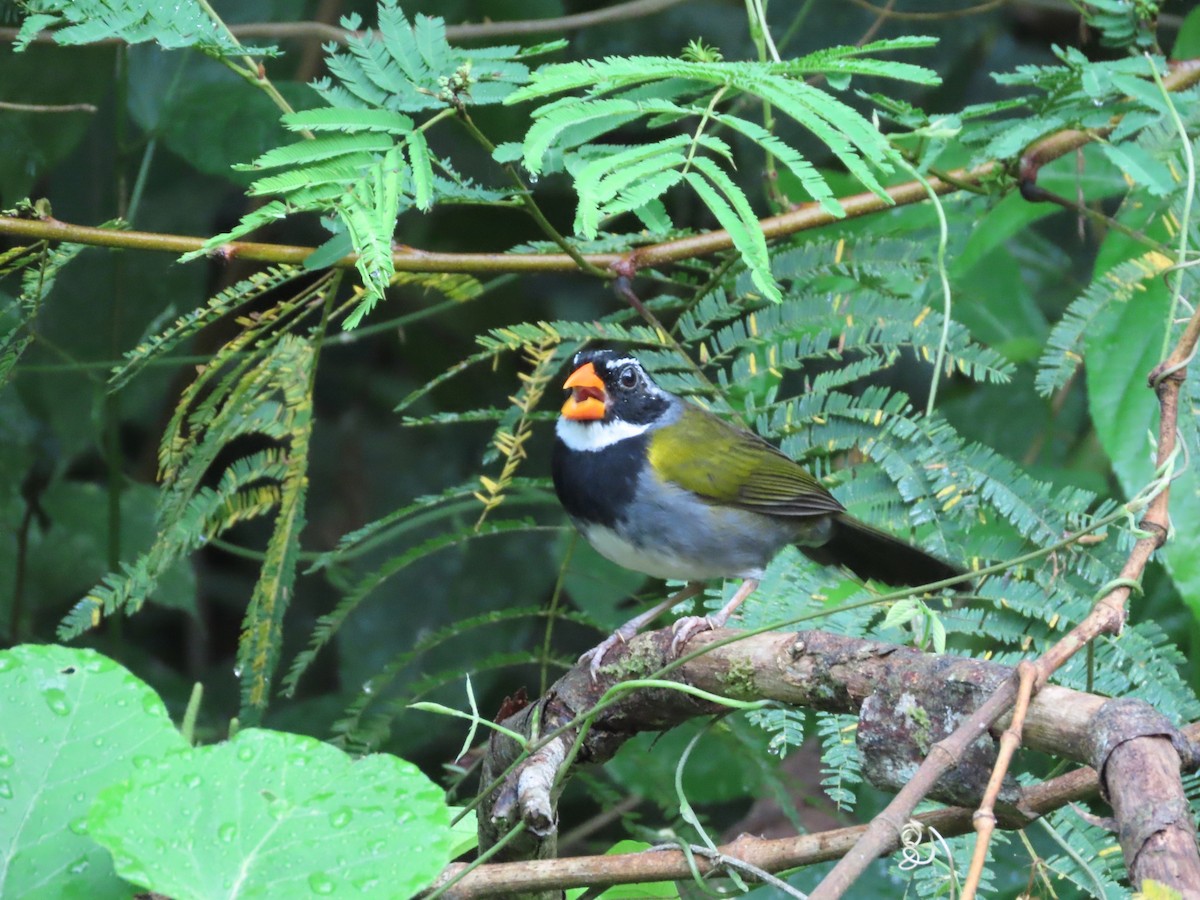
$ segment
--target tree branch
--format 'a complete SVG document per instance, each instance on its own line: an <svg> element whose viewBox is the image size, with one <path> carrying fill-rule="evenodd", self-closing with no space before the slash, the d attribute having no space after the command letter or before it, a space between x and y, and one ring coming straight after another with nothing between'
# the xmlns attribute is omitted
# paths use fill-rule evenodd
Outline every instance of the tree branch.
<svg viewBox="0 0 1200 900"><path fill-rule="evenodd" d="M658 671L670 658L671 629L636 636L602 671L599 683L593 682L586 666L569 671L537 703L504 720L505 726L522 733L547 735L549 751L524 758L516 741L493 735L485 762L485 779L509 770L498 788L484 799L479 814L484 845L501 837L516 820L530 827L505 849L504 862L492 863L470 873L446 892L449 897L510 896L583 884L594 886L687 877L689 868L681 853L666 851L618 857L620 864L591 858L552 860L554 803L567 774L560 767L574 745L576 762L603 763L637 731L665 729L721 707L673 690L636 690L608 702L582 733L577 724L556 734L562 724L575 722L619 681ZM894 787L926 755L927 741L949 730L975 707L977 698L1011 677L1010 668L976 659L925 654L911 648L814 631L757 634L729 642L738 632L718 631L695 636L689 647L707 651L681 665L669 677L682 684L735 699L760 698L811 708L860 714L860 739L894 744L893 763L868 774ZM1180 748L1190 761L1189 743L1143 705L1048 685L1030 702L1024 726L1025 746L1078 762L1100 758L1110 795L1119 778L1124 795L1162 798L1161 809L1186 809L1177 764L1172 775L1159 765L1137 770L1148 741ZM773 841L742 837L721 851L770 872L840 857L868 831L866 826ZM1070 800L1095 795L1097 784L1095 769L1084 769L1038 787L1021 789L1010 783L1001 791L996 813L1000 827L1017 828ZM984 790L996 754L993 741L978 733L975 747L960 756L958 771L939 785L940 794L971 802ZM944 834L962 834L971 828L971 807L961 804L917 819ZM1144 833L1164 818L1142 817L1130 808L1131 831ZM451 867L438 884L444 887L462 867ZM1119 746L1130 756L1116 772ZM951 710L938 726L936 719L942 709ZM887 851L899 845L898 830Z"/></svg>
<svg viewBox="0 0 1200 900"><path fill-rule="evenodd" d="M110 230L66 223L49 217L34 219L0 216L0 233L40 240L57 240L105 247L185 253L202 248L205 238L144 232ZM397 272L518 273L578 271L578 262L567 254L445 253L403 247L392 256ZM582 254L583 260L599 269L629 272L731 250L733 242L726 230L716 230L636 249L624 254ZM1034 142L1022 157L1023 183L1031 183L1039 167L1096 139L1099 133L1068 129ZM847 220L927 199L926 187L914 180L886 188L886 200L867 191L840 199ZM805 204L794 210L762 219L759 224L766 238L772 239L833 224L841 220L813 204ZM313 247L238 241L221 246L219 256L272 263L300 264L314 251ZM951 171L946 180L930 176L928 182L934 192L942 196L982 182L1005 171L1005 162L991 161L972 168ZM1200 82L1200 60L1177 65L1163 83L1168 90L1178 91ZM345 268L354 266L358 257L349 254L332 265Z"/></svg>

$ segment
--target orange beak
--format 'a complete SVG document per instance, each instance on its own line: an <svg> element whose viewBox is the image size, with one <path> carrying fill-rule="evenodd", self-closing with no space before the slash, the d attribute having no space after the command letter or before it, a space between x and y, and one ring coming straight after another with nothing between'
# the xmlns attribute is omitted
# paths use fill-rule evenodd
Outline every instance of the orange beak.
<svg viewBox="0 0 1200 900"><path fill-rule="evenodd" d="M589 362L581 366L573 372L563 385L564 389L572 389L572 394L563 405L561 412L565 418L578 421L597 420L603 419L606 411L606 394L603 382L596 372L593 364Z"/></svg>

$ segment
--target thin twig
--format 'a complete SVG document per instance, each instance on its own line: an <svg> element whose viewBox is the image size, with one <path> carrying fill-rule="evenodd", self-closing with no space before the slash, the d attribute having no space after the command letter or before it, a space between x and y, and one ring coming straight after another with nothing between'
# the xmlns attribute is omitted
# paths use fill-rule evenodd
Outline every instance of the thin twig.
<svg viewBox="0 0 1200 900"><path fill-rule="evenodd" d="M1011 721L1001 736L999 750L979 808L972 817L977 835L973 856L960 900L974 900L987 858L990 841L996 825L995 803L1014 754L1021 743L1022 733L1037 674L1034 666L1027 661L1022 661L1018 666L1019 690Z"/></svg>
<svg viewBox="0 0 1200 900"><path fill-rule="evenodd" d="M60 113L83 112L91 114L97 113L98 109L95 105L88 103L82 103L55 105L32 104L12 102L0 102L0 111L28 113Z"/></svg>

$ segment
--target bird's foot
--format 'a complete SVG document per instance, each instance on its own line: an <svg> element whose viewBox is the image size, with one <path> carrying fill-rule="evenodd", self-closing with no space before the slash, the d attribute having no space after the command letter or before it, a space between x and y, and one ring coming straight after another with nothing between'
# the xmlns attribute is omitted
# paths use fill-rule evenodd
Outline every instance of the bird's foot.
<svg viewBox="0 0 1200 900"><path fill-rule="evenodd" d="M678 619L672 626L673 635L670 647L670 657L677 657L683 645L695 635L719 627L723 624L715 621L716 616L688 616Z"/></svg>
<svg viewBox="0 0 1200 900"><path fill-rule="evenodd" d="M700 583L690 583L682 589L650 609L627 621L611 635L594 648L583 654L579 659L580 664L587 663L592 682L597 683L600 669L608 652L620 644L625 644L631 639L645 626L671 607L698 594L701 589Z"/></svg>
<svg viewBox="0 0 1200 900"><path fill-rule="evenodd" d="M587 663L590 676L593 683L598 681L600 669L603 665L605 656L614 648L627 643L637 632L637 628L629 628L630 623L626 623L596 646L582 654L577 661L581 665Z"/></svg>

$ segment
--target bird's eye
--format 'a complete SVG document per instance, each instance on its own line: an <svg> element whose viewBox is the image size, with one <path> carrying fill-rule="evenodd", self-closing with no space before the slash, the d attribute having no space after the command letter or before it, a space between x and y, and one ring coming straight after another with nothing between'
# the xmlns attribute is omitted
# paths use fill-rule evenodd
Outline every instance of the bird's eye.
<svg viewBox="0 0 1200 900"><path fill-rule="evenodd" d="M622 388L631 389L637 386L639 379L636 369L632 366L627 366L622 368L618 375L618 383Z"/></svg>

